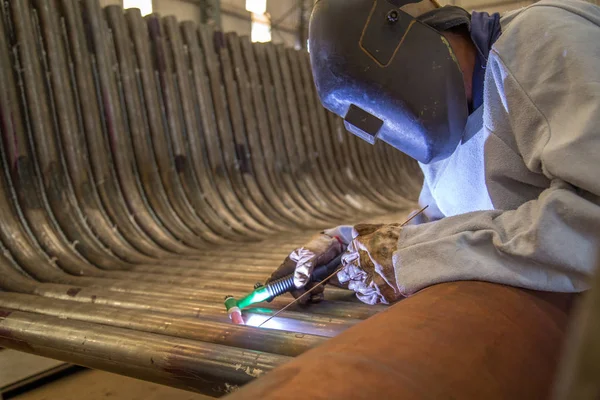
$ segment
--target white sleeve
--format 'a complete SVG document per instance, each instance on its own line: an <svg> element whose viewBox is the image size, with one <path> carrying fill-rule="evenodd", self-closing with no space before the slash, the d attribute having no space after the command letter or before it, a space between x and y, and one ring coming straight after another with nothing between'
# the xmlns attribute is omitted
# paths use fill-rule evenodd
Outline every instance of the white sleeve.
<svg viewBox="0 0 600 400"><path fill-rule="evenodd" d="M512 211L484 211L448 217L438 221L421 225L405 227L399 240L399 247L393 257L396 278L401 295L409 295L425 287L438 283L460 280L479 280L538 290L565 292L578 292L587 289L586 279L590 276L597 261L600 248L600 209L597 205L579 196L574 188L557 179L538 199L531 201Z"/></svg>
<svg viewBox="0 0 600 400"><path fill-rule="evenodd" d="M587 282L600 258L600 69L597 61L600 57L600 31L596 25L576 15L554 7L539 7L524 12L503 35L503 41L491 55L486 82L487 90L497 96L486 96L486 100L495 101L487 106L492 117L488 131L520 155L519 159L528 169L547 179L549 185L537 198L509 211L484 211L449 217L435 222L406 227L402 232L393 260L399 291L406 296L432 284L458 280L481 280L537 290L564 292L578 292L587 289Z"/></svg>

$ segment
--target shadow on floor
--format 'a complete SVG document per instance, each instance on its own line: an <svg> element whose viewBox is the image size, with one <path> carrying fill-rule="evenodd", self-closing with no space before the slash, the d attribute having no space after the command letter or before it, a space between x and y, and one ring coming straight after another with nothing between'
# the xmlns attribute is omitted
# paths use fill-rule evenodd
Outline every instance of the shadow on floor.
<svg viewBox="0 0 600 400"><path fill-rule="evenodd" d="M175 400L209 400L209 397L161 385L100 371L75 367L50 377L46 378L24 390L5 394L3 399L28 400L52 400L56 399L67 400L98 400L102 399L119 400L160 400L164 399Z"/></svg>

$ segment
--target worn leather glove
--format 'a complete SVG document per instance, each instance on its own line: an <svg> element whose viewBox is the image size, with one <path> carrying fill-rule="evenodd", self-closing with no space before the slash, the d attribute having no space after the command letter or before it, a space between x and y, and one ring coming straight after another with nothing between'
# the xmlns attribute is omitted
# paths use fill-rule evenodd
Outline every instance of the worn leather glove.
<svg viewBox="0 0 600 400"><path fill-rule="evenodd" d="M301 247L294 250L270 277L267 281L267 283L293 273L294 275L294 283L297 289L290 292L296 298L297 298L318 283L310 282L310 277L314 268L321 265L326 264L343 252L351 239L352 226L341 226L323 232L312 237L308 243ZM307 296L299 301L302 305L308 302L320 302L323 298L324 287L322 285Z"/></svg>
<svg viewBox="0 0 600 400"><path fill-rule="evenodd" d="M393 254L397 247L398 241L402 228L400 224L373 225L367 224L362 224L354 226L353 237L346 252L342 257L343 269L338 273L337 278L341 284L347 284L349 289L354 290L358 298L363 302L371 305L380 303L388 304L402 298L396 279L393 261Z"/></svg>

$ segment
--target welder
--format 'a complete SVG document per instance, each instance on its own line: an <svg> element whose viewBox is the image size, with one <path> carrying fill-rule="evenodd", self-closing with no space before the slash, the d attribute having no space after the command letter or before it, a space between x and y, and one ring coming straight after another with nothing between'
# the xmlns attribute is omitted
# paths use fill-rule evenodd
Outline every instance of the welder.
<svg viewBox="0 0 600 400"><path fill-rule="evenodd" d="M322 232L291 253L270 279L294 272L295 297L306 290L313 267L327 262L345 251L336 283L356 291L358 298L367 304L390 303L435 284L452 281L477 280L542 291L583 292L598 260L600 249L600 7L580 0L544 0L504 15L466 11L456 6L441 7L433 0L319 0L311 17L309 44L314 80L323 105L344 119L347 130L374 144L379 139L418 161L425 177L419 203L429 206L420 221L404 227L397 224L342 226ZM314 290L309 299L317 302L322 296L322 290Z"/></svg>

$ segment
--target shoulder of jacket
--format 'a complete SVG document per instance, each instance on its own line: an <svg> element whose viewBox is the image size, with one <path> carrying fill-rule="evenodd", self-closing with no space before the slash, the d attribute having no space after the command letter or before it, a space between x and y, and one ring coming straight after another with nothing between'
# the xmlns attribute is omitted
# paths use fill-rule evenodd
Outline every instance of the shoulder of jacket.
<svg viewBox="0 0 600 400"><path fill-rule="evenodd" d="M503 33L499 41L506 41L511 36L511 32L517 30L540 28L540 23L542 27L553 28L551 24L558 22L569 22L582 23L581 18L600 27L600 7L583 0L541 0L536 3L526 7L503 14L501 18L502 29Z"/></svg>
<svg viewBox="0 0 600 400"><path fill-rule="evenodd" d="M536 58L537 54L543 53L547 56L551 54L559 57L564 51L574 47L580 47L583 43L587 46L595 46L594 43L600 43L600 7L582 0L542 0L535 4L521 9L501 19L503 33L493 47L490 58L500 58L511 69L521 69L524 65L528 68L539 68Z"/></svg>

